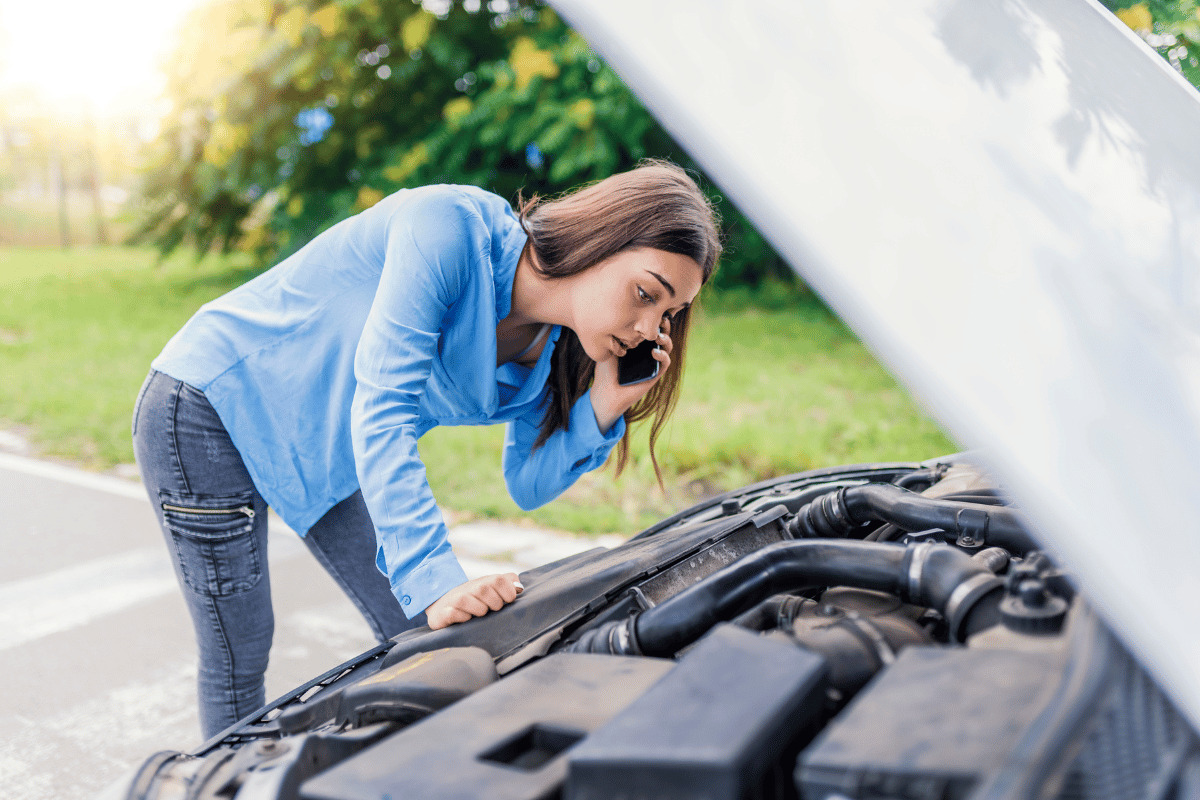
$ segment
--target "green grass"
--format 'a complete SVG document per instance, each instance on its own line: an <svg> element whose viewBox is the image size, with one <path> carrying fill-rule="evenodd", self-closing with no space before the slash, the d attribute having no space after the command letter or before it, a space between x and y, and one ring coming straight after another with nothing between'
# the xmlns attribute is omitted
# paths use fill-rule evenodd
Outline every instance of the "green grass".
<svg viewBox="0 0 1200 800"><path fill-rule="evenodd" d="M210 260L197 267L183 256L156 268L153 251L93 247L72 249L0 248L0 395L0 420L29 428L40 453L79 462L97 470L133 461L129 427L133 402L151 361L170 337L202 303L229 290L255 274L247 265Z"/></svg>
<svg viewBox="0 0 1200 800"><path fill-rule="evenodd" d="M789 310L768 311L717 302L699 317L691 339L681 401L657 448L666 479L665 492L657 487L647 454L645 429L635 431L632 464L616 481L611 466L587 475L560 499L532 513L521 512L507 496L499 466L503 428L436 428L420 442L434 494L444 507L476 516L523 519L566 530L632 532L706 495L772 476L820 466L871 461L922 459L956 449L839 321L814 300L800 297ZM133 461L128 423L135 395L155 354L199 306L253 276L257 271L245 260L208 258L198 265L184 255L156 267L152 250L111 248L44 249L0 247L0 425L27 430L38 452L102 470Z"/></svg>

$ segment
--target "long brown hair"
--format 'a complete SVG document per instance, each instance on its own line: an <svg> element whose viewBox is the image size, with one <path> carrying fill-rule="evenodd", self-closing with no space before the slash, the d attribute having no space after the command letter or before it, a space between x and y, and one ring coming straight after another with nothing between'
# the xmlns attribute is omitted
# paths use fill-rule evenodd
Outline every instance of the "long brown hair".
<svg viewBox="0 0 1200 800"><path fill-rule="evenodd" d="M550 201L535 196L527 201L518 199L520 222L530 238L526 246L532 248L534 269L547 278L561 278L580 273L625 250L649 248L686 256L701 266L703 283L712 275L721 250L717 215L709 200L684 170L665 160L644 160L634 170L614 175ZM564 328L553 353L549 378L550 398L534 447L540 447L556 430L568 428L570 410L592 383L595 366L574 332ZM652 465L661 487L662 475L653 448L676 403L683 369L692 305L671 317L672 366L647 393L624 414L627 425L652 417L649 446ZM629 459L629 427L618 445L617 475L621 473Z"/></svg>

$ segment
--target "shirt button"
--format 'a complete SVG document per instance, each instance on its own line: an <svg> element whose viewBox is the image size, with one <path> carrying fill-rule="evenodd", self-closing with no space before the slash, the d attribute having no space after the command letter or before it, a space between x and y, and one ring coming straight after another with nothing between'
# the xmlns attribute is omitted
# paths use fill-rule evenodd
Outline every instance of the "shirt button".
<svg viewBox="0 0 1200 800"><path fill-rule="evenodd" d="M403 595L400 601L402 605L407 606L411 604L411 598L407 595Z"/></svg>

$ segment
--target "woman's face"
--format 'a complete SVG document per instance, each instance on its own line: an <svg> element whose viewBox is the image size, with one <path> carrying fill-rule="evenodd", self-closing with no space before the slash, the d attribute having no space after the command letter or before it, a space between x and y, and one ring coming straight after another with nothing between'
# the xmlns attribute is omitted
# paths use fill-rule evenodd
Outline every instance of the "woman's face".
<svg viewBox="0 0 1200 800"><path fill-rule="evenodd" d="M693 302L702 285L702 270L694 260L686 256L648 248L621 251L578 275L573 290L573 328L588 356L596 362L618 357L644 340L656 338L663 315L678 313Z"/></svg>

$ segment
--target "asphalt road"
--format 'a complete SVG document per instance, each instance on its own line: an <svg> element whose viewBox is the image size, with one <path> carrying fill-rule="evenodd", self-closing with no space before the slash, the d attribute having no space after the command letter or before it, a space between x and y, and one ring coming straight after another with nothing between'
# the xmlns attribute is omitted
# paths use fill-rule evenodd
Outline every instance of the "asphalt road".
<svg viewBox="0 0 1200 800"><path fill-rule="evenodd" d="M9 800L66 800L91 797L124 772L160 749L189 750L200 743L194 691L195 669L191 628L153 513L139 484L0 453L0 750L0 795ZM276 697L371 646L374 640L359 614L289 529L273 518L269 548L276 630L267 682L267 697ZM526 568L619 539L581 540L529 529L483 523L454 528L450 538L469 575Z"/></svg>

